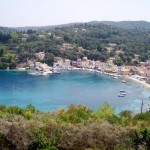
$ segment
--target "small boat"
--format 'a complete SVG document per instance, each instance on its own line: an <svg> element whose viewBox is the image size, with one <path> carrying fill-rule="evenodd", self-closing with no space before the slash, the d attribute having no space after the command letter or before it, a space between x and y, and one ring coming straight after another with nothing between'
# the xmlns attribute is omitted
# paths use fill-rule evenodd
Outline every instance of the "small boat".
<svg viewBox="0 0 150 150"><path fill-rule="evenodd" d="M125 92L125 90L120 90L120 92Z"/></svg>
<svg viewBox="0 0 150 150"><path fill-rule="evenodd" d="M118 94L118 97L125 97L125 94Z"/></svg>
<svg viewBox="0 0 150 150"><path fill-rule="evenodd" d="M51 73L56 74L60 74L60 72L56 70L52 70L54 71Z"/></svg>
<svg viewBox="0 0 150 150"><path fill-rule="evenodd" d="M35 72L28 73L31 75L40 76L42 75L42 72L35 71Z"/></svg>
<svg viewBox="0 0 150 150"><path fill-rule="evenodd" d="M119 77L115 76L112 78L116 79Z"/></svg>
<svg viewBox="0 0 150 150"><path fill-rule="evenodd" d="M122 83L126 83L126 81L124 80L122 80Z"/></svg>
<svg viewBox="0 0 150 150"><path fill-rule="evenodd" d="M17 69L21 71L26 70L26 68L19 68Z"/></svg>

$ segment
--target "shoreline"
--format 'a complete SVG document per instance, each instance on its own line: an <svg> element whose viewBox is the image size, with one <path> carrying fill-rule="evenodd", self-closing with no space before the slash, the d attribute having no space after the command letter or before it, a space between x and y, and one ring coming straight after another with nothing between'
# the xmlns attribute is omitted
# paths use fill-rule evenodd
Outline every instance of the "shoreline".
<svg viewBox="0 0 150 150"><path fill-rule="evenodd" d="M144 81L140 81L140 80L128 75L127 74L124 78L128 80L130 80L142 85L144 85L142 86L150 89L150 84L149 84ZM10 70L4 69L0 69L0 71L16 71L23 72L21 71L25 72L28 71L26 72L31 71L33 70L30 69L26 70L25 68L25 70L17 69L8 69ZM73 69L69 69L69 72L70 71L75 70L89 71L94 72L89 69L85 69L85 70L83 68L83 70L80 68L75 68ZM62 69L59 68L59 70L68 70L68 69L64 69L60 68ZM107 74L104 73L100 73L105 75ZM122 75L121 77L123 77Z"/></svg>
<svg viewBox="0 0 150 150"><path fill-rule="evenodd" d="M141 81L132 77L131 77L127 75L126 77L125 75L125 78L131 80L140 84L144 86L143 87L149 88L150 90L150 84L146 83L145 81Z"/></svg>

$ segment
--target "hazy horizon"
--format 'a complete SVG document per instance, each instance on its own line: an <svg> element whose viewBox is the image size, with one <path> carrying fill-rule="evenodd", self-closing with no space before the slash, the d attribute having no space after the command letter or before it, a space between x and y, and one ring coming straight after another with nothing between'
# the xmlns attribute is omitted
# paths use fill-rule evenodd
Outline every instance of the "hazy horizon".
<svg viewBox="0 0 150 150"><path fill-rule="evenodd" d="M70 22L61 24L57 24L45 25L34 25L20 26L11 26L13 27L9 26L1 26L0 24L0 27L4 27L8 28L6 27L11 28L18 28L31 27L40 27L53 26L60 26L58 25L62 26L60 25L74 24L83 23L96 22L102 22L106 21L107 23L107 21L114 22L124 22L128 21L131 22L129 21L133 22L136 21L134 22L139 21L149 22L150 24L150 21L142 20L123 20L119 21L109 20L100 20L102 21L96 20L90 20L92 21L84 22Z"/></svg>
<svg viewBox="0 0 150 150"><path fill-rule="evenodd" d="M1 19L0 26L7 27L21 27L42 26L59 25L71 23L86 22L95 21L146 21L150 22L150 15L149 17L150 11L149 7L150 5L150 1L148 0L121 0L123 1L117 0L89 0L85 1L81 0L60 0L62 1L56 0L55 1L49 0L26 0L22 1L16 0L6 0L1 2L0 9L0 17Z"/></svg>

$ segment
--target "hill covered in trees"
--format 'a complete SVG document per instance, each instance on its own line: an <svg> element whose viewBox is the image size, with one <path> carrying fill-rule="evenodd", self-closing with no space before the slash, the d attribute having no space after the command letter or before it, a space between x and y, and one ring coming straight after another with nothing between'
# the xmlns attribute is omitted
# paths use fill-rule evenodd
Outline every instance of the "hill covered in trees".
<svg viewBox="0 0 150 150"><path fill-rule="evenodd" d="M57 26L49 27L33 28L22 28L13 30L8 28L1 28L0 37L0 67L1 69L9 67L14 69L18 64L27 62L27 60L36 59L35 53L40 52L45 52L47 57L42 61L50 60L50 64L52 64L55 57L60 57L75 60L79 58L86 56L90 59L94 60L107 61L111 57L115 58L115 62L118 66L123 64L128 65L137 65L140 63L135 60L135 54L139 56L139 61L147 61L150 57L150 30L143 30L136 28L132 29L128 29L117 27L110 25L106 25L103 23L99 23L92 22L88 23L79 23ZM131 24L135 24L132 21Z"/></svg>
<svg viewBox="0 0 150 150"><path fill-rule="evenodd" d="M107 25L111 25L117 27L128 29L135 29L146 30L150 30L150 22L144 21L122 21L118 22L108 21L102 21L99 23L103 23Z"/></svg>

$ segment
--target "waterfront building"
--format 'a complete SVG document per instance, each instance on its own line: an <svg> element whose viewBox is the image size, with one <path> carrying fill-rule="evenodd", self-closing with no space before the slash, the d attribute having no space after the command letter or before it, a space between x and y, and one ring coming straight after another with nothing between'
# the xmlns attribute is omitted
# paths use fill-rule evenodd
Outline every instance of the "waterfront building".
<svg viewBox="0 0 150 150"><path fill-rule="evenodd" d="M71 66L77 67L77 61L71 61Z"/></svg>
<svg viewBox="0 0 150 150"><path fill-rule="evenodd" d="M121 75L129 75L130 70L126 68L122 68L124 69L121 69Z"/></svg>
<svg viewBox="0 0 150 150"><path fill-rule="evenodd" d="M85 68L89 68L89 64L90 60L89 61L87 57L83 57L82 63L82 67Z"/></svg>
<svg viewBox="0 0 150 150"><path fill-rule="evenodd" d="M89 68L94 69L95 67L95 61L91 61L90 59L89 64Z"/></svg>
<svg viewBox="0 0 150 150"><path fill-rule="evenodd" d="M81 59L77 59L77 67L80 67L81 69L82 65L82 60Z"/></svg>
<svg viewBox="0 0 150 150"><path fill-rule="evenodd" d="M68 59L64 59L62 64L62 68L67 69L70 67L71 61Z"/></svg>
<svg viewBox="0 0 150 150"><path fill-rule="evenodd" d="M45 56L45 52L37 52L39 53L35 53L36 57L40 60L43 60Z"/></svg>
<svg viewBox="0 0 150 150"><path fill-rule="evenodd" d="M148 60L145 62L145 66L150 66L150 60Z"/></svg>
<svg viewBox="0 0 150 150"><path fill-rule="evenodd" d="M150 78L150 70L147 70L147 68L144 72L144 76L148 78Z"/></svg>

